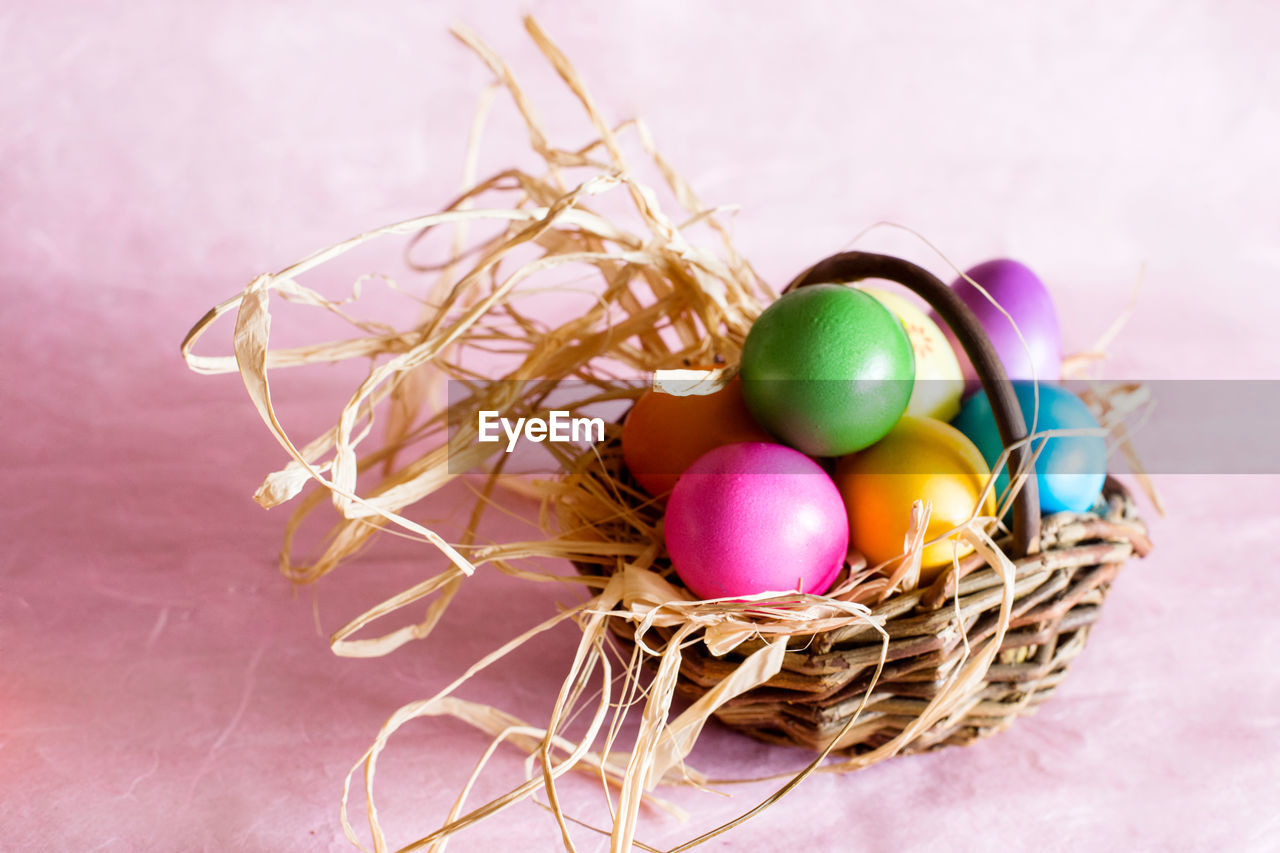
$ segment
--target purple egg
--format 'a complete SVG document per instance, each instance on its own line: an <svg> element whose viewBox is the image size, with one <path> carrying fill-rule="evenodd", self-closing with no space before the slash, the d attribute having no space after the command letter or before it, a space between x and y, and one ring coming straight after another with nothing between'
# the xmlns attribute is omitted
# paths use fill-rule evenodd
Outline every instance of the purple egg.
<svg viewBox="0 0 1280 853"><path fill-rule="evenodd" d="M1009 319L963 276L950 286L974 313L987 334L1011 379L1032 379L1043 381L1053 382L1061 378L1062 347L1060 326L1051 297L1041 280L1026 266L1014 260L998 259L979 264L966 272L967 276L980 284L1010 315L1025 339L1025 349ZM969 360L949 328L935 313L933 317L949 339L959 359L966 383L965 394L976 391L980 384Z"/></svg>
<svg viewBox="0 0 1280 853"><path fill-rule="evenodd" d="M722 446L705 453L680 477L670 495L665 518L665 542L675 570L688 589L700 599L740 596L769 591L823 594L835 580L843 566L848 550L848 518L840 492L824 469L799 451L774 443L741 443Z"/></svg>

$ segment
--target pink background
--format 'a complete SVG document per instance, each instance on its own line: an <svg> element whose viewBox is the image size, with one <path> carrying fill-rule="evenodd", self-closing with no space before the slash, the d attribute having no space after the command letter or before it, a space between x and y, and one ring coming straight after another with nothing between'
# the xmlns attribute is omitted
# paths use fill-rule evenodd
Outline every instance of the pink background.
<svg viewBox="0 0 1280 853"><path fill-rule="evenodd" d="M990 4L748 3L389 3L385 5L146 2L6 4L0 15L0 308L5 544L0 580L0 845L10 849L347 849L336 818L342 778L395 707L433 693L473 661L574 594L483 574L470 581L439 637L373 662L334 659L322 637L381 596L441 567L440 558L392 540L315 589L294 593L274 565L286 508L266 515L249 498L263 474L284 462L232 376L204 379L185 372L176 347L191 322L254 276L365 228L439 208L455 191L473 102L489 75L446 31L453 20L467 20L522 73L562 145L586 139L586 127L524 37L517 14L531 9L576 62L611 117L644 114L666 153L709 203L742 205L734 225L740 247L775 285L882 218L913 226L963 264L1006 253L1037 267L1058 297L1067 344L1089 346L1122 309L1144 268L1138 314L1112 349L1111 375L1154 378L1278 377L1274 323L1280 312L1280 183L1277 166L1280 7L1263 2ZM1169 519L1151 518L1156 553L1122 573L1088 651L1042 713L978 747L892 761L853 776L817 778L710 850L1280 849L1280 708L1277 477L1164 477ZM486 740L457 723L414 723L393 744L383 770L383 814L393 844L435 829ZM576 638L569 628L482 676L463 694L542 721ZM669 847L748 808L771 787L737 787L733 800L675 790L690 824L651 815L639 837ZM546 812L528 804L457 837L455 850L556 849L558 836ZM282 415L299 436L321 426L351 374L323 369L281 378ZM797 768L801 753L759 746L717 729L708 732L693 762L719 776ZM481 171L527 156L502 99ZM493 795L516 781L520 761L504 754L478 793ZM908 239L883 231L866 246L920 252ZM483 617L496 600L514 615L500 627ZM417 517L442 519L453 502L435 500ZM565 783L576 803L595 795L590 784ZM228 352L229 324L210 343ZM580 832L581 850L604 844Z"/></svg>

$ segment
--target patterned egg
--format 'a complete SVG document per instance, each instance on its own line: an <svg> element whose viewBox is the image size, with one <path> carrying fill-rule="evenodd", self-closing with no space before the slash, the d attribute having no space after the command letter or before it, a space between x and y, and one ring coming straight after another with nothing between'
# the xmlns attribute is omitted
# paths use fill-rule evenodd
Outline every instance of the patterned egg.
<svg viewBox="0 0 1280 853"><path fill-rule="evenodd" d="M621 448L625 464L641 487L652 496L663 497L673 489L679 476L703 454L717 446L745 442L772 442L774 438L753 420L742 399L740 382L736 378L712 394L679 396L651 390L640 397L628 413L621 432Z"/></svg>
<svg viewBox="0 0 1280 853"><path fill-rule="evenodd" d="M915 359L915 378L906 414L921 417L928 417L947 422L958 413L965 385L961 367L952 346L937 324L910 300L894 292L870 287L861 287L863 291L871 295L898 317L908 335Z"/></svg>
<svg viewBox="0 0 1280 853"><path fill-rule="evenodd" d="M797 451L775 443L743 443L718 447L701 456L679 479L669 499L664 524L665 543L674 568L686 587L700 599L740 596L768 591L822 593L830 587L843 567L848 551L848 524L841 496L828 474L817 463Z"/></svg>
<svg viewBox="0 0 1280 853"><path fill-rule="evenodd" d="M1041 512L1088 511L1100 493L1105 479L1107 458L1105 440L1101 435L1049 437L1036 462L1037 481ZM1038 414L1036 410L1034 383L1021 381L1014 383L1015 394L1027 425L1030 430L1035 416L1035 432L1063 429L1099 429L1099 423L1083 402L1069 391L1057 386L1040 385ZM1003 447L986 393L981 391L965 402L953 425L970 438L990 465L995 465L1001 455ZM1007 472L1002 469L996 483L997 494L1002 493L1009 483Z"/></svg>
<svg viewBox="0 0 1280 853"><path fill-rule="evenodd" d="M836 283L802 287L779 298L756 319L745 340L740 362L744 399L755 420L783 442L811 456L839 456L867 447L887 433L906 409L912 390L915 368L911 344L902 325L893 314L869 294Z"/></svg>
<svg viewBox="0 0 1280 853"><path fill-rule="evenodd" d="M919 500L931 503L931 512L925 535L926 541L936 538L971 518L991 472L981 453L960 431L936 419L904 416L887 436L870 448L839 460L834 480L845 501L850 529L850 545L865 555L870 565L876 565L903 554L913 501ZM953 557L969 553L973 548L953 536L924 548L921 563L923 570L950 564ZM982 514L994 514L994 500L989 495Z"/></svg>
<svg viewBox="0 0 1280 853"><path fill-rule="evenodd" d="M962 276L950 286L974 313L993 345L1011 379L1036 379L1042 382L1055 382L1061 378L1062 344L1058 317L1048 290L1034 272L1015 260L997 259L980 264L967 271L966 276L981 285L998 304L999 308ZM966 394L981 387L971 364L949 329L944 328L961 364L966 382Z"/></svg>

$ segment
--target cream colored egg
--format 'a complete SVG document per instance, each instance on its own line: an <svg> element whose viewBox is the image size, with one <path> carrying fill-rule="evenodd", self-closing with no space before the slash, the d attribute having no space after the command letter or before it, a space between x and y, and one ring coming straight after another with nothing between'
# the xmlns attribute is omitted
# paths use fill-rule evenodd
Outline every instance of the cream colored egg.
<svg viewBox="0 0 1280 853"><path fill-rule="evenodd" d="M916 381L906 412L911 415L949 421L959 412L964 383L962 371L953 349L937 324L910 300L894 292L865 286L864 291L871 295L898 317L906 330L914 353L916 366Z"/></svg>

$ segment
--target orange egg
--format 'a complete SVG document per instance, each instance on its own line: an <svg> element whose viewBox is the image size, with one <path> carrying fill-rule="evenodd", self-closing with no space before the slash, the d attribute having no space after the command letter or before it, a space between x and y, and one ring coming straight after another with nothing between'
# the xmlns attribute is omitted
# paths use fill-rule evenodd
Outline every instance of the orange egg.
<svg viewBox="0 0 1280 853"><path fill-rule="evenodd" d="M970 518L991 472L979 450L958 430L935 419L904 416L885 438L864 451L844 457L838 463L834 479L844 498L850 522L850 545L860 551L872 566L902 555L913 501L929 501L932 507L924 541L934 539ZM952 537L924 548L921 569L939 568L972 551L971 545ZM989 496L982 513L994 514L995 500Z"/></svg>
<svg viewBox="0 0 1280 853"><path fill-rule="evenodd" d="M679 476L703 454L716 447L742 442L777 442L774 438L753 420L742 399L739 382L736 378L715 393L704 395L676 396L651 390L639 398L626 417L621 434L622 453L628 469L643 489L653 496L664 496L670 492Z"/></svg>

